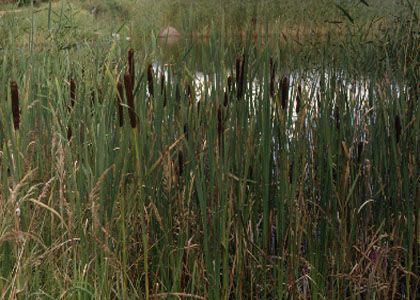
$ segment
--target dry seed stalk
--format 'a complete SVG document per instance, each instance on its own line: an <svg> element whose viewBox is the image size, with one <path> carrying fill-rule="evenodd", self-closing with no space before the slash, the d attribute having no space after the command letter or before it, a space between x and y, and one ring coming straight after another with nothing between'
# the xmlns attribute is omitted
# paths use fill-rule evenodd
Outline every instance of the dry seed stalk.
<svg viewBox="0 0 420 300"><path fill-rule="evenodd" d="M131 76L128 72L124 76L124 82L126 95L128 107L130 108L128 110L129 114L130 124L132 128L136 128L137 122L134 106L133 86L133 84Z"/></svg>
<svg viewBox="0 0 420 300"><path fill-rule="evenodd" d="M17 130L18 130L20 125L20 119L19 100L19 96L18 87L16 81L12 81L11 84L11 89L12 109L13 119L14 129Z"/></svg>

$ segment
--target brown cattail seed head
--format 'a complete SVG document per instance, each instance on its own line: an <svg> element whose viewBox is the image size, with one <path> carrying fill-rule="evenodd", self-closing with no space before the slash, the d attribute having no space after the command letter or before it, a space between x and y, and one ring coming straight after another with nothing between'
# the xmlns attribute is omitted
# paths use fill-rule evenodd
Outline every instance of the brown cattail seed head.
<svg viewBox="0 0 420 300"><path fill-rule="evenodd" d="M240 77L241 65L241 59L242 58L238 57L236 59L236 69L235 67L236 73L236 85L239 86Z"/></svg>
<svg viewBox="0 0 420 300"><path fill-rule="evenodd" d="M289 81L287 77L285 76L284 76L281 81L281 105L283 109L283 110L287 109L288 100L289 86Z"/></svg>
<svg viewBox="0 0 420 300"><path fill-rule="evenodd" d="M181 150L178 153L178 175L181 176L183 175L184 165L184 163L183 154Z"/></svg>
<svg viewBox="0 0 420 300"><path fill-rule="evenodd" d="M154 96L154 92L153 75L153 66L150 64L148 67L147 71L147 75L148 89L150 96L152 97Z"/></svg>
<svg viewBox="0 0 420 300"><path fill-rule="evenodd" d="M359 140L357 147L357 160L359 164L361 161L364 145L364 142L360 141Z"/></svg>
<svg viewBox="0 0 420 300"><path fill-rule="evenodd" d="M232 90L233 85L232 82L233 84L233 79L231 75L229 75L227 79L228 92L230 93Z"/></svg>
<svg viewBox="0 0 420 300"><path fill-rule="evenodd" d="M301 87L299 84L298 89L298 90L296 98L296 114L299 114L301 105L301 98L302 94Z"/></svg>
<svg viewBox="0 0 420 300"><path fill-rule="evenodd" d="M70 79L70 101L71 107L69 109L71 110L74 106L76 98L76 84L74 80L75 79Z"/></svg>
<svg viewBox="0 0 420 300"><path fill-rule="evenodd" d="M19 129L20 123L20 119L19 100L19 95L17 83L14 81L12 81L11 84L11 90L12 108L13 120L14 128L15 130Z"/></svg>
<svg viewBox="0 0 420 300"><path fill-rule="evenodd" d="M337 131L338 130L340 129L340 113L339 106L336 104L334 111L334 116L335 118Z"/></svg>
<svg viewBox="0 0 420 300"><path fill-rule="evenodd" d="M184 135L187 141L189 138L189 130L188 125L189 124L185 123L183 129Z"/></svg>
<svg viewBox="0 0 420 300"><path fill-rule="evenodd" d="M68 141L70 141L72 137L72 129L70 125L69 124L67 131L67 137Z"/></svg>
<svg viewBox="0 0 420 300"><path fill-rule="evenodd" d="M137 121L134 106L133 86L131 75L127 72L124 76L124 82L127 101L127 102L129 109L128 108L130 123L131 127L134 128L136 127Z"/></svg>
<svg viewBox="0 0 420 300"><path fill-rule="evenodd" d="M245 65L246 61L245 54L243 54L241 63L240 74L240 87L238 95L239 95L239 98L242 98L243 96L243 92L245 80Z"/></svg>
<svg viewBox="0 0 420 300"><path fill-rule="evenodd" d="M130 74L132 83L134 86L135 78L135 72L134 55L134 51L131 47L128 51L128 73Z"/></svg>
<svg viewBox="0 0 420 300"><path fill-rule="evenodd" d="M162 72L161 76L160 81L161 94L163 95L163 107L166 107L167 103L167 97L165 83L166 79L164 74Z"/></svg>
<svg viewBox="0 0 420 300"><path fill-rule="evenodd" d="M218 135L218 139L219 149L220 153L223 153L223 145L224 137L223 139L224 132L223 115L223 111L221 107L219 105L217 112L218 126L217 124Z"/></svg>
<svg viewBox="0 0 420 300"><path fill-rule="evenodd" d="M117 107L119 122L119 126L122 127L124 123L123 114L123 92L123 86L122 84L118 79L117 84Z"/></svg>
<svg viewBox="0 0 420 300"><path fill-rule="evenodd" d="M275 67L276 67L272 57L271 56L269 61L270 77L270 83L269 90L271 99L272 98L274 98L274 96L275 90L274 92L275 86Z"/></svg>
<svg viewBox="0 0 420 300"><path fill-rule="evenodd" d="M186 83L186 88L185 92L187 97L190 102L192 101L192 89L190 84L188 83Z"/></svg>
<svg viewBox="0 0 420 300"><path fill-rule="evenodd" d="M163 74L161 74L160 80L160 84L161 92L163 95L163 92L165 88L165 75Z"/></svg>
<svg viewBox="0 0 420 300"><path fill-rule="evenodd" d="M402 130L400 117L397 114L395 117L394 124L395 128L396 142L399 143L401 134L401 130Z"/></svg>
<svg viewBox="0 0 420 300"><path fill-rule="evenodd" d="M222 127L224 127L223 122L223 112L221 107L219 106L217 111L218 127L218 132L219 136L221 136L223 132L224 128Z"/></svg>

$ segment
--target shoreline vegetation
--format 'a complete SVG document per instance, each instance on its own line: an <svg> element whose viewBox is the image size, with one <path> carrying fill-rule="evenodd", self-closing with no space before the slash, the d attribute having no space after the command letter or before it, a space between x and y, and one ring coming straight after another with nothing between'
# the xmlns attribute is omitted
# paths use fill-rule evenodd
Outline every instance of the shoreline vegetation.
<svg viewBox="0 0 420 300"><path fill-rule="evenodd" d="M0 212L0 299L403 299L420 298L420 84L420 5L414 1L297 1L111 0L63 0L21 5L0 4ZM169 25L179 30L179 40L168 47L158 34Z"/></svg>

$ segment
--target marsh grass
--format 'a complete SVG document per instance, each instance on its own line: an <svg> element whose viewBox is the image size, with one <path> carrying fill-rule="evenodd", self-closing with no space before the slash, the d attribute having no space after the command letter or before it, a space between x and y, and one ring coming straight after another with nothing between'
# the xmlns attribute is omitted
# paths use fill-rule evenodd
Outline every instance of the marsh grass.
<svg viewBox="0 0 420 300"><path fill-rule="evenodd" d="M238 42L225 36L222 30L210 31L208 43L193 44L188 40L177 56L167 56L154 43L131 50L129 45L112 42L77 49L48 47L42 51L29 52L12 46L11 55L1 55L0 94L5 104L0 106L0 213L0 298L152 299L169 298L224 299L228 298L327 299L399 298L416 299L419 295L420 238L419 173L418 38L418 18L410 15L395 26L382 31L382 39L368 42L351 26L343 39L296 47L296 43L283 45L265 36L257 40L248 31L246 39ZM11 104L18 86L19 92L20 130L14 130L16 108ZM154 71L154 62L162 66ZM67 139L69 127L72 131L71 138ZM122 121L127 114L130 123Z"/></svg>

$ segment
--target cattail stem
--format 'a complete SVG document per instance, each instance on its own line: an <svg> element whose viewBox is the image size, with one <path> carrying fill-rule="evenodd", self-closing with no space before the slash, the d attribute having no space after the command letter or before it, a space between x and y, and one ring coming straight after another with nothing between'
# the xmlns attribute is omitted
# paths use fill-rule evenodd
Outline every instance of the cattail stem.
<svg viewBox="0 0 420 300"><path fill-rule="evenodd" d="M11 91L12 109L13 119L14 129L17 130L19 129L20 123L20 119L19 100L19 96L18 87L16 81L12 81L11 84Z"/></svg>
<svg viewBox="0 0 420 300"><path fill-rule="evenodd" d="M119 121L119 126L122 127L124 123L123 112L123 86L122 84L118 79L117 84L117 105Z"/></svg>
<svg viewBox="0 0 420 300"><path fill-rule="evenodd" d="M131 76L128 72L124 76L124 82L126 95L128 107L130 108L128 110L129 114L130 124L132 128L136 128L137 122L134 105L133 84Z"/></svg>

